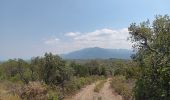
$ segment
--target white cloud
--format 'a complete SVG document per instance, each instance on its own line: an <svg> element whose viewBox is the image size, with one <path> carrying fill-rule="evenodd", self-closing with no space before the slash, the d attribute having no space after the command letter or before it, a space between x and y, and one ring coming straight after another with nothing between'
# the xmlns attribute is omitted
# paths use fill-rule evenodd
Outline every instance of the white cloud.
<svg viewBox="0 0 170 100"><path fill-rule="evenodd" d="M66 35L64 36L74 37L79 35L81 33L77 32L69 32L64 34Z"/></svg>
<svg viewBox="0 0 170 100"><path fill-rule="evenodd" d="M91 32L85 33L82 35L78 36L73 39L78 40L83 40L88 41L86 40L91 41L95 40L102 41L100 40L105 38L103 37L109 36L113 34L114 34L114 30L108 29L100 29L102 30L98 30Z"/></svg>
<svg viewBox="0 0 170 100"><path fill-rule="evenodd" d="M52 38L45 40L44 43L47 44L54 44L58 43L60 39L58 38Z"/></svg>
<svg viewBox="0 0 170 100"><path fill-rule="evenodd" d="M56 45L52 47L54 48L51 50L56 52L54 53L65 53L76 50L84 48L93 47L111 48L118 49L131 49L132 43L131 45L130 41L127 41L127 39L129 36L128 30L127 28L119 29L114 30L116 29L102 28L104 29L100 29L90 32L69 32L64 35L65 36L66 36L64 40L60 40L58 43L59 39L50 39L44 43L49 44L54 44Z"/></svg>
<svg viewBox="0 0 170 100"><path fill-rule="evenodd" d="M127 28L116 30L110 29L104 28L106 29L101 29L91 32L85 33L82 35L75 37L74 39L76 43L85 45L90 46L97 46L107 48L125 48L123 49L127 48L126 49L131 47L130 43L127 41L128 35L129 37L128 30Z"/></svg>

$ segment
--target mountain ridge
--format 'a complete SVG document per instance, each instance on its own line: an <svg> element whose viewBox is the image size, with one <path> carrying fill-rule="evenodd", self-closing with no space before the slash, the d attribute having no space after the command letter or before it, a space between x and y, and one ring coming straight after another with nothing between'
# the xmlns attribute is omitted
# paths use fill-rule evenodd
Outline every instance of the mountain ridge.
<svg viewBox="0 0 170 100"><path fill-rule="evenodd" d="M111 58L124 59L130 59L130 56L133 54L132 50L126 49L110 49L97 47L94 47L90 48L86 48L78 50L65 54L59 55L64 59L107 59Z"/></svg>

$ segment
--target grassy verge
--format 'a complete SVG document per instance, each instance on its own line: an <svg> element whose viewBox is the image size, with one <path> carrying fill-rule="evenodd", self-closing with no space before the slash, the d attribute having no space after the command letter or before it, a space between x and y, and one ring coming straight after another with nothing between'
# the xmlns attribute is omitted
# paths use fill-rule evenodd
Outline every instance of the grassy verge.
<svg viewBox="0 0 170 100"><path fill-rule="evenodd" d="M132 86L130 86L130 85L127 81L124 76L114 76L112 79L111 86L115 91L116 92L122 96L123 96L124 100L130 100L132 97Z"/></svg>

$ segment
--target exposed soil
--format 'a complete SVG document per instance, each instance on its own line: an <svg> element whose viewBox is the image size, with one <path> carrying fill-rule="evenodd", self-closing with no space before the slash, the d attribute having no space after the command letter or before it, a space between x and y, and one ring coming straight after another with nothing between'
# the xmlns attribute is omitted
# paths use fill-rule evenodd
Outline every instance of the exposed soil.
<svg viewBox="0 0 170 100"><path fill-rule="evenodd" d="M110 87L110 79L108 79L101 90L100 91L99 93L94 92L94 90L95 84L98 84L96 83L94 83L90 85L86 86L86 87L81 89L80 92L79 92L75 95L69 98L63 99L66 100L122 100L122 97L116 93L114 92L113 91Z"/></svg>

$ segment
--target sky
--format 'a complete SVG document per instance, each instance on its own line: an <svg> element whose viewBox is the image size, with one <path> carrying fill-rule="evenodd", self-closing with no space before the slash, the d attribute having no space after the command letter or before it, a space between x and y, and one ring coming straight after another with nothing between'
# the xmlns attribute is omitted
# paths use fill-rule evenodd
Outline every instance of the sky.
<svg viewBox="0 0 170 100"><path fill-rule="evenodd" d="M126 39L129 37L128 30L129 25L134 22L139 23L148 19L153 20L155 16L159 14L161 15L170 14L170 0L0 0L0 60L12 58L19 58L28 59L34 56L40 56L47 52L51 52L55 54L61 54L66 53L84 48L93 47L109 48L118 49L132 49L132 44Z"/></svg>

